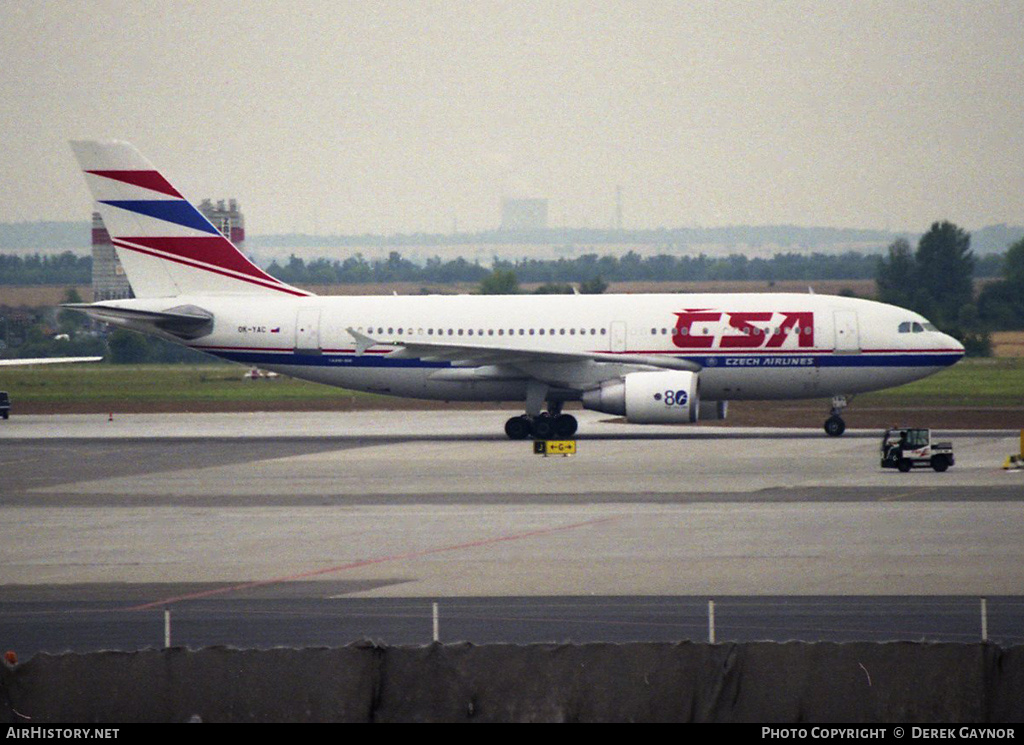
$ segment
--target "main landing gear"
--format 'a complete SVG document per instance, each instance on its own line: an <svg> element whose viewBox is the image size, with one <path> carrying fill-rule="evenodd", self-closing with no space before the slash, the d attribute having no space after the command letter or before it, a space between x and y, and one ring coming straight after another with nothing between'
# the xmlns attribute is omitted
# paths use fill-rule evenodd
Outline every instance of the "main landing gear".
<svg viewBox="0 0 1024 745"><path fill-rule="evenodd" d="M573 416L566 414L544 412L535 417L531 417L525 414L520 416L510 418L505 425L505 432L510 439L520 440L532 437L537 440L558 439L565 439L571 437L576 433L578 425L577 420Z"/></svg>
<svg viewBox="0 0 1024 745"><path fill-rule="evenodd" d="M548 402L547 412L540 412L540 401L527 401L528 409L526 414L509 419L505 426L505 432L510 439L519 440L531 437L537 440L564 439L571 437L577 432L578 423L574 416L562 413L562 401ZM535 413L531 415L531 407Z"/></svg>
<svg viewBox="0 0 1024 745"><path fill-rule="evenodd" d="M527 385L526 414L508 419L505 426L505 432L510 439L520 440L532 437L537 440L564 439L571 437L576 433L578 424L575 417L562 413L563 401L555 399L547 401L547 412L541 412L549 393L549 385L532 379Z"/></svg>
<svg viewBox="0 0 1024 745"><path fill-rule="evenodd" d="M830 417L824 422L824 431L830 436L836 437L840 436L845 432L846 426L844 421L840 415L842 411L848 404L848 397L841 395L837 395L832 397L832 407L830 411Z"/></svg>

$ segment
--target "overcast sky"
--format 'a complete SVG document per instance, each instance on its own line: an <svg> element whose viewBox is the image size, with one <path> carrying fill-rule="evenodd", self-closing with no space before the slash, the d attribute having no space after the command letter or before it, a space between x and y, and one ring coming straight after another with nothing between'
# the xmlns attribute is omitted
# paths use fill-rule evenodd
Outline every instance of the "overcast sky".
<svg viewBox="0 0 1024 745"><path fill-rule="evenodd" d="M609 227L615 219L615 185L622 187L624 225L639 228L783 223L922 231L933 221L947 218L971 230L995 223L1024 224L1024 1L711 2L646 0L565 2L247 1L159 2L0 0L0 221L86 219L90 200L66 141L76 137L132 140L189 198L238 197L251 234L316 230L323 233L402 232L489 229L499 224L501 196L547 197L551 225Z"/></svg>

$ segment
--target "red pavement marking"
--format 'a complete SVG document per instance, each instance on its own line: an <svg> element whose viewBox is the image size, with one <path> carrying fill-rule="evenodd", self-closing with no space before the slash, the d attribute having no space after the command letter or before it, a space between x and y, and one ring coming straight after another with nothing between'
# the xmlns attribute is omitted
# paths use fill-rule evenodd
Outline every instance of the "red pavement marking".
<svg viewBox="0 0 1024 745"><path fill-rule="evenodd" d="M540 529L523 533L504 536L413 552L363 560L342 565L285 576L233 585L199 592L166 598L141 605L131 606L125 609L131 611L145 610L167 605L182 601L221 595L253 588L283 583L389 562L399 561L443 553L513 541L607 523L619 519L618 515L564 526Z"/></svg>

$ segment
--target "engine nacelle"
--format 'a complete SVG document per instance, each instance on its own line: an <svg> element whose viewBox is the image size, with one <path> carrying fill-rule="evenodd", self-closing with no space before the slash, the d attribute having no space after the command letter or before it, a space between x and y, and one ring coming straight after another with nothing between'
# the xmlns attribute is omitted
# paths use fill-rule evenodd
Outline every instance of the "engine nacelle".
<svg viewBox="0 0 1024 745"><path fill-rule="evenodd" d="M690 372L675 371L629 373L620 380L604 382L600 388L585 392L582 398L583 408L625 416L630 423L652 424L657 423L692 423L697 421L700 408L698 375Z"/></svg>

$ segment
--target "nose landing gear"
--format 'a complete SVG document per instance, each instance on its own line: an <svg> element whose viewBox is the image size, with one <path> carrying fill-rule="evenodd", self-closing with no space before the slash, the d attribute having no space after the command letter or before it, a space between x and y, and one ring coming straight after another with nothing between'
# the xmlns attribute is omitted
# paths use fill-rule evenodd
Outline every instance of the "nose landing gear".
<svg viewBox="0 0 1024 745"><path fill-rule="evenodd" d="M846 426L844 421L840 415L842 411L848 404L849 400L847 396L841 395L837 395L832 397L832 406L830 412L830 417L824 422L824 430L827 435L834 437L840 436L845 432Z"/></svg>

